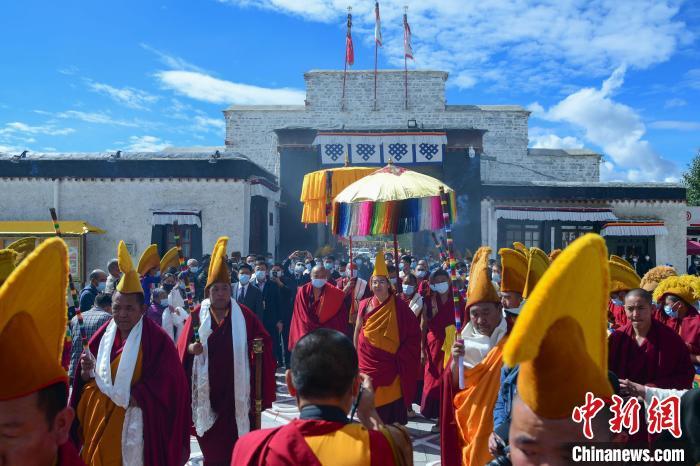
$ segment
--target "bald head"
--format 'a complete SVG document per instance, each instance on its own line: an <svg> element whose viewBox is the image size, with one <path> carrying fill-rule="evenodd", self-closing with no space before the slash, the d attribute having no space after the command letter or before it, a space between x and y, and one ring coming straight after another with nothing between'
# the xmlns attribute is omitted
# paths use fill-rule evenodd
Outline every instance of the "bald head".
<svg viewBox="0 0 700 466"><path fill-rule="evenodd" d="M312 279L327 279L328 272L324 266L319 264L313 267L310 274Z"/></svg>

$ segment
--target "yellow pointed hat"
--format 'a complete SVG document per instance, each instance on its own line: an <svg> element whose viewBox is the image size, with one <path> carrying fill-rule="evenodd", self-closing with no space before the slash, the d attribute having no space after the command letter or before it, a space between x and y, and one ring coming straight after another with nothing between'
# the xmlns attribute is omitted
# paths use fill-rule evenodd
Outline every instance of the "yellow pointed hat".
<svg viewBox="0 0 700 466"><path fill-rule="evenodd" d="M586 392L591 392L600 397L611 397L612 389L608 380L607 311L609 280L609 271L605 241L598 234L587 234L572 242L549 267L525 304L504 347L503 358L507 366L520 365L517 387L521 400L539 416L549 419L561 419L570 417L574 407L584 403ZM575 361L576 370L572 370L572 361Z"/></svg>
<svg viewBox="0 0 700 466"><path fill-rule="evenodd" d="M9 249L0 249L0 285L6 280L15 268L15 266L17 255L16 251Z"/></svg>
<svg viewBox="0 0 700 466"><path fill-rule="evenodd" d="M618 260L614 260L611 258L609 262L611 287L610 292L611 293L622 291L628 291L632 289L639 288L641 279L632 267L627 266L622 263L623 259Z"/></svg>
<svg viewBox="0 0 700 466"><path fill-rule="evenodd" d="M180 263L179 258L177 247L173 247L165 253L160 261L160 268L161 274L164 274L169 268L173 267L177 268Z"/></svg>
<svg viewBox="0 0 700 466"><path fill-rule="evenodd" d="M473 304L484 303L499 303L500 299L496 290L489 276L488 267L489 258L492 251L490 247L482 246L475 254L470 271L470 278L467 293L467 311Z"/></svg>
<svg viewBox="0 0 700 466"><path fill-rule="evenodd" d="M681 299L687 304L694 307L696 306L696 302L699 298L697 278L686 275L682 276L671 276L661 281L654 291L653 296L655 302L662 303L667 295L672 295Z"/></svg>
<svg viewBox="0 0 700 466"><path fill-rule="evenodd" d="M562 251L562 249L554 249L553 251L552 249L548 255L551 264L560 254Z"/></svg>
<svg viewBox="0 0 700 466"><path fill-rule="evenodd" d="M678 275L673 267L667 266L656 266L648 271L642 278L639 286L652 294L660 282L669 277Z"/></svg>
<svg viewBox="0 0 700 466"><path fill-rule="evenodd" d="M634 269L633 265L628 261L617 255L611 254L609 259L611 262L615 262L626 267Z"/></svg>
<svg viewBox="0 0 700 466"><path fill-rule="evenodd" d="M229 269L226 261L227 255L226 250L229 237L219 237L213 249L210 260L206 285L205 290L215 283L220 282L231 284L231 279Z"/></svg>
<svg viewBox="0 0 700 466"><path fill-rule="evenodd" d="M520 242L513 242L513 249L521 253L527 257L529 253L527 246Z"/></svg>
<svg viewBox="0 0 700 466"><path fill-rule="evenodd" d="M133 267L132 259L124 242L120 241L118 248L118 261L119 269L123 274L115 290L125 294L139 293L143 295L143 289L141 285L139 275Z"/></svg>
<svg viewBox="0 0 700 466"><path fill-rule="evenodd" d="M523 298L527 298L531 295L539 281L546 271L550 264L549 258L543 250L533 247L530 251L528 263L528 267L526 280L523 292Z"/></svg>
<svg viewBox="0 0 700 466"><path fill-rule="evenodd" d="M389 281L389 274L388 270L384 256L384 251L380 249L377 252L375 260L374 269L372 276L380 276L384 277Z"/></svg>
<svg viewBox="0 0 700 466"><path fill-rule="evenodd" d="M501 292L515 292L522 295L525 285L527 275L528 261L527 257L520 251L513 249L503 248L498 251L501 258L502 273L500 287Z"/></svg>
<svg viewBox="0 0 700 466"><path fill-rule="evenodd" d="M152 269L160 266L160 259L158 253L158 246L155 244L151 244L144 251L140 257L136 270L139 275L142 276Z"/></svg>
<svg viewBox="0 0 700 466"><path fill-rule="evenodd" d="M0 370L3 375L3 382L0 386L0 401L20 398L59 382L68 383L67 375L61 364L61 358L67 321L66 295L68 271L68 253L65 243L60 238L50 238L45 241L23 260L0 288Z"/></svg>
<svg viewBox="0 0 700 466"><path fill-rule="evenodd" d="M37 237L26 237L15 241L7 246L6 245L6 249L14 250L17 254L15 265L17 265L30 253L35 249Z"/></svg>

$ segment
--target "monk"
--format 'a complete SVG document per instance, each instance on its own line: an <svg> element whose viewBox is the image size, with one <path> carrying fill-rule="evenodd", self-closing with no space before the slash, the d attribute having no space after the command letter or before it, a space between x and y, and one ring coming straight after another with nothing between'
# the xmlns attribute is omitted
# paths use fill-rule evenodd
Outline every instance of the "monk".
<svg viewBox="0 0 700 466"><path fill-rule="evenodd" d="M608 399L614 394L608 376L606 347L609 270L607 262L607 250L604 239L595 234L588 234L576 240L560 253L555 262L547 271L528 300L516 322L503 351L503 362L510 367L520 364L520 369L510 428L510 459L513 465L520 466L538 464L567 465L572 463L572 444L582 444L588 441L584 436L582 425L571 420L574 408L585 404L587 391L599 398ZM625 435L611 434L608 422L612 413L604 407L592 420L593 442L619 442ZM576 366L572 369L572 361L576 361Z"/></svg>
<svg viewBox="0 0 700 466"><path fill-rule="evenodd" d="M80 373L74 377L71 403L77 411L76 440L82 444L81 456L88 465L117 464L131 462L140 459L147 465L183 465L189 456L187 383L172 342L162 329L150 319L144 318L147 308L138 275L134 269L125 244L121 240L118 253L119 268L124 274L113 295L112 312L113 318L94 334L89 345L90 352L80 356Z"/></svg>
<svg viewBox="0 0 700 466"><path fill-rule="evenodd" d="M53 238L45 241L26 257L24 264L7 275L5 283L0 288L0 368L4 380L0 387L0 464L30 466L85 466L69 438L70 427L74 417L74 410L68 406L68 377L60 362L67 320L66 311L66 296L68 268L68 250L63 240Z"/></svg>
<svg viewBox="0 0 700 466"><path fill-rule="evenodd" d="M424 380L421 401L421 414L427 418L438 418L440 411L440 381L449 357L449 349L454 338L455 328L455 307L450 284L450 278L447 272L441 268L431 274L429 292L424 299L424 310L421 321L421 362L424 366ZM460 296L459 308L462 313L464 306L463 301ZM446 339L450 334L452 337L446 346ZM448 356L444 356L446 347Z"/></svg>
<svg viewBox="0 0 700 466"><path fill-rule="evenodd" d="M697 277L689 276L680 277L672 277L662 281L654 292L654 296L659 306L655 314L655 318L679 335L687 346L691 360L700 375L700 315L695 306L699 285Z"/></svg>
<svg viewBox="0 0 700 466"><path fill-rule="evenodd" d="M336 282L337 288L341 289L345 295L345 305L349 310L349 324L354 325L357 318L357 312L361 301L372 296L372 292L368 282L358 276L358 268L353 262L347 263L341 261L339 269L340 277Z"/></svg>
<svg viewBox="0 0 700 466"><path fill-rule="evenodd" d="M262 410L270 408L275 397L275 367L273 342L260 320L247 308L231 298L231 282L226 259L227 237L220 237L217 242L211 255L204 293L207 297L194 311L192 316L186 323L178 342L178 352L191 386L190 396L194 431L203 454L205 466L229 465L233 449L239 437L249 432L255 421L255 363L253 349L253 340L260 337L263 341L262 382L263 387ZM199 341L195 341L194 323L198 324Z"/></svg>
<svg viewBox="0 0 700 466"><path fill-rule="evenodd" d="M333 329L349 335L349 311L343 291L330 284L328 280L328 271L323 265L317 265L311 269L311 282L299 287L295 300L289 336L288 349L292 351L296 343L300 338L314 330L321 327Z"/></svg>
<svg viewBox="0 0 700 466"><path fill-rule="evenodd" d="M502 361L502 349L507 339L508 325L502 314L499 296L489 277L488 270L488 261L491 249L483 246L476 252L471 271L467 307L470 317L461 334L462 341L456 340L452 346L452 357L449 370L443 374L440 424L441 438L441 458L443 466L481 466L487 463L492 457L488 450L488 440L493 430L493 410L498 394ZM459 363L464 365L464 390L459 388Z"/></svg>
<svg viewBox="0 0 700 466"><path fill-rule="evenodd" d="M355 343L358 354L360 371L370 376L375 390L375 402L379 415L384 423L389 424L396 422L405 425L408 421L407 414L415 396L419 369L420 343L420 327L418 319L408 306L392 291L389 279L389 273L381 249L377 254L373 274L370 280L374 296L361 301L355 327Z"/></svg>
<svg viewBox="0 0 700 466"><path fill-rule="evenodd" d="M625 295L629 291L640 287L641 279L630 264L618 256L612 255L609 261L610 275L610 300L608 306L608 311L609 327L614 330L621 327L628 323L624 306Z"/></svg>
<svg viewBox="0 0 700 466"><path fill-rule="evenodd" d="M321 327L300 338L292 353L290 369L286 371L286 383L290 394L296 398L301 417L281 427L256 431L245 436L236 445L230 462L231 466L303 465L308 466L332 465L337 466L365 465L372 466L393 466L398 464L394 458L402 458L401 464L410 464L412 457L410 438L404 428L384 425L374 407L374 396L370 376L358 373L358 356L349 338L342 333ZM356 414L361 423L351 423L347 416L355 400L359 401Z"/></svg>
<svg viewBox="0 0 700 466"><path fill-rule="evenodd" d="M147 305L151 305L151 291L156 288L160 282L161 271L160 270L160 264L161 260L158 253L158 246L155 244L151 244L144 251L140 257L136 268L137 272L141 278L141 283L143 290L145 301Z"/></svg>

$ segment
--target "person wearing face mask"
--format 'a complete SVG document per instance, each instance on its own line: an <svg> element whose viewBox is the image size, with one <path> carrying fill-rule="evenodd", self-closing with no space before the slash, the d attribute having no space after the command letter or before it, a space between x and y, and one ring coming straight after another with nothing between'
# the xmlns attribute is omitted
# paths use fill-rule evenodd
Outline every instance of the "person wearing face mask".
<svg viewBox="0 0 700 466"><path fill-rule="evenodd" d="M424 296L428 293L430 289L429 272L429 267L427 261L423 260L419 260L417 264L415 270L415 275L417 279L418 283L418 287L417 292Z"/></svg>
<svg viewBox="0 0 700 466"><path fill-rule="evenodd" d="M413 311L417 318L421 318L424 306L424 300L420 293L418 293L418 282L416 276L409 273L404 278L402 282L402 287L400 296L409 307Z"/></svg>
<svg viewBox="0 0 700 466"><path fill-rule="evenodd" d="M263 296L261 290L256 286L251 284L253 273L253 268L246 263L240 266L238 274L239 282L232 284L232 297L240 304L244 305L253 312L258 319L262 322L264 313L263 306Z"/></svg>
<svg viewBox="0 0 700 466"><path fill-rule="evenodd" d="M316 265L311 272L311 282L304 285L298 289L294 305L290 329L288 349L293 352L294 346L301 337L318 328L324 327L333 329L349 335L350 326L348 322L349 312L343 291L328 283L328 270L322 265Z"/></svg>
<svg viewBox="0 0 700 466"><path fill-rule="evenodd" d="M282 267L286 276L294 280L296 284L296 287L302 286L310 281L310 268L313 267L312 263L313 261L312 256L309 251L302 251L296 250L289 255L287 259L282 263ZM306 263L310 260L312 261L309 263L310 267L307 273Z"/></svg>
<svg viewBox="0 0 700 466"><path fill-rule="evenodd" d="M69 378L72 380L77 370L80 357L83 352L83 348L81 338L81 330L85 332L86 338L88 342L92 337L106 322L112 318L112 312L111 308L112 302L112 296L109 294L101 293L96 296L94 305L91 309L81 312L83 323L79 324L77 316L73 317L70 322L71 342L72 343L70 364L68 372Z"/></svg>
<svg viewBox="0 0 700 466"><path fill-rule="evenodd" d="M328 272L328 281L331 285L336 286L336 281L341 277L339 273L335 268L335 256L329 255L323 258L323 265Z"/></svg>
<svg viewBox="0 0 700 466"><path fill-rule="evenodd" d="M490 268L491 272L491 280L497 284L500 287L502 276L502 271L500 263L496 261L494 261Z"/></svg>
<svg viewBox="0 0 700 466"><path fill-rule="evenodd" d="M609 327L613 330L627 324L627 319L624 307L624 298L627 292L632 289L639 288L641 282L641 278L627 262L617 256L612 255L609 261L610 275L610 299L608 307L608 311Z"/></svg>
<svg viewBox="0 0 700 466"><path fill-rule="evenodd" d="M261 291L262 297L262 321L265 328L275 342L279 341L279 336L283 329L283 323L281 319L280 302L280 288L277 282L269 279L268 274L268 266L266 261L261 260L256 263L254 275L255 275L251 281L252 285L256 287ZM275 344L274 346L277 363L281 366L282 358L279 345Z"/></svg>
<svg viewBox="0 0 700 466"><path fill-rule="evenodd" d="M401 288L402 282L398 275L398 269L394 266L387 266L389 273L389 277L390 285L394 291L400 290Z"/></svg>
<svg viewBox="0 0 700 466"><path fill-rule="evenodd" d="M700 279L694 276L685 275L678 277L671 277L662 281L654 292L654 298L660 307L655 314L655 318L671 329L683 339L689 351L691 360L696 369L696 373L700 375L700 315L696 307L700 286ZM700 376L696 378L700 380Z"/></svg>
<svg viewBox="0 0 700 466"><path fill-rule="evenodd" d="M357 268L358 277L366 281L370 279L371 273L371 268L368 262L366 257L357 257L354 259L354 263Z"/></svg>
<svg viewBox="0 0 700 466"><path fill-rule="evenodd" d="M412 269L411 265L412 263L412 259L410 255L402 255L399 264L399 271L398 278L402 280L404 276L411 273Z"/></svg>
<svg viewBox="0 0 700 466"><path fill-rule="evenodd" d="M349 323L354 326L356 320L360 302L372 296L372 292L366 280L358 277L357 266L353 263L340 262L339 272L342 277L337 281L336 286L344 292L345 296L346 305L349 309Z"/></svg>
<svg viewBox="0 0 700 466"><path fill-rule="evenodd" d="M455 336L455 306L451 289L450 278L448 272L442 269L438 269L430 275L430 286L428 294L424 297L425 307L421 321L422 338L421 357L421 363L425 365L424 374L424 383L421 401L421 413L424 417L433 419L438 417L440 405L440 380L449 356L449 346L447 346L447 357L445 351L445 342L450 339L449 335ZM460 296L458 305L460 310L464 310L464 302ZM466 323L464 317L461 321ZM438 431L436 425L434 431Z"/></svg>
<svg viewBox="0 0 700 466"><path fill-rule="evenodd" d="M162 327L162 318L163 314L168 308L168 295L164 288L155 288L151 294L151 303L146 313L146 317L150 318L153 322Z"/></svg>
<svg viewBox="0 0 700 466"><path fill-rule="evenodd" d="M528 269L528 256L519 250L507 248L503 248L498 251L501 259L502 276L500 290L500 300L505 314L518 315L522 306L523 300L523 295Z"/></svg>
<svg viewBox="0 0 700 466"><path fill-rule="evenodd" d="M104 292L106 287L107 275L103 270L97 269L91 272L89 276L89 284L82 289L79 296L80 309L88 310L92 308L96 297L98 293Z"/></svg>
<svg viewBox="0 0 700 466"><path fill-rule="evenodd" d="M187 260L187 268L186 272L188 281L189 284L194 287L194 300L200 303L203 298L203 291L199 285L201 277L203 273L202 268L199 263L196 259L190 258L192 259Z"/></svg>
<svg viewBox="0 0 700 466"><path fill-rule="evenodd" d="M151 244L145 249L141 255L136 269L141 279L141 283L144 293L144 299L147 304L151 302L151 293L154 288L158 287L161 278L160 263L161 259L158 253L158 246L155 244Z"/></svg>
<svg viewBox="0 0 700 466"><path fill-rule="evenodd" d="M354 332L354 340L358 354L360 371L371 378L375 391L375 402L378 414L384 423L389 424L396 422L404 425L408 422L407 411L411 406L416 393L420 346L420 328L418 319L402 299L398 299L389 281L389 271L383 260L382 250L377 255L371 285L374 296L363 300L360 304Z"/></svg>
<svg viewBox="0 0 700 466"><path fill-rule="evenodd" d="M167 306L162 315L162 328L175 343L183 328L188 315L185 303L186 298L184 281L178 281L175 273L166 273L163 277L163 289L168 293L167 302Z"/></svg>

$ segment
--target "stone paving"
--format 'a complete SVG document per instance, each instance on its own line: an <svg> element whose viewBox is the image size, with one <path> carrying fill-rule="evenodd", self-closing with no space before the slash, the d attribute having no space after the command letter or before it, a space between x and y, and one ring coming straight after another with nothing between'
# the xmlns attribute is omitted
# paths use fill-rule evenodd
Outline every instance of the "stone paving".
<svg viewBox="0 0 700 466"><path fill-rule="evenodd" d="M415 466L436 466L440 464L439 433L431 433L431 429L436 423L418 416L410 420L407 426L413 439L414 461ZM277 397L271 409L264 411L262 418L262 428L276 427L287 423L298 416L299 412L294 399L288 393L282 372L277 373ZM196 439L192 436L191 443L191 456L188 466L202 466L202 457ZM414 404L414 410L418 411L418 406Z"/></svg>

